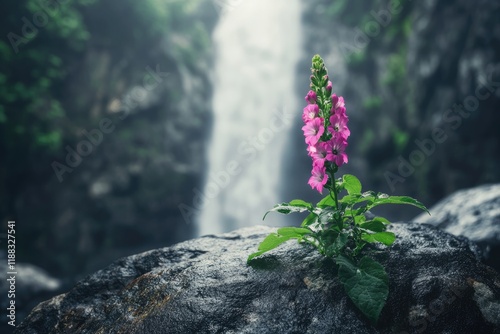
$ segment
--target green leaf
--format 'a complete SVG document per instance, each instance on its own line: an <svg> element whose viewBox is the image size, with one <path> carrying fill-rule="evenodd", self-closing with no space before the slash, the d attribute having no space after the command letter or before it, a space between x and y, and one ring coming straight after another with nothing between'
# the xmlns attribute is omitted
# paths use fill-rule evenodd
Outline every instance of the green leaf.
<svg viewBox="0 0 500 334"><path fill-rule="evenodd" d="M358 203L358 200L362 198L363 197L359 194L350 194L342 197L343 198L338 201L341 203L345 203L351 205Z"/></svg>
<svg viewBox="0 0 500 334"><path fill-rule="evenodd" d="M392 245L394 242L396 238L395 234L391 232L377 232L379 233L369 234L362 234L361 238L369 243L378 242L382 243L388 246Z"/></svg>
<svg viewBox="0 0 500 334"><path fill-rule="evenodd" d="M313 232L312 231L306 228L292 227L282 227L284 228L279 228L277 231L278 234L282 236L286 236L292 238L300 238L307 234L311 234Z"/></svg>
<svg viewBox="0 0 500 334"><path fill-rule="evenodd" d="M369 220L371 221L364 222L358 225L362 228L375 232L382 232L386 230L386 225L383 223L379 221Z"/></svg>
<svg viewBox="0 0 500 334"><path fill-rule="evenodd" d="M362 186L358 178L353 175L347 174L346 173L343 177L344 188L347 190L348 194L360 194L361 192Z"/></svg>
<svg viewBox="0 0 500 334"><path fill-rule="evenodd" d="M309 203L299 199L295 199L289 202L290 207L291 206L300 207L304 207L308 209L310 212L313 208L313 207L312 203Z"/></svg>
<svg viewBox="0 0 500 334"><path fill-rule="evenodd" d="M334 206L336 205L334 199L329 195L325 196L320 202L317 203L317 207L323 207Z"/></svg>
<svg viewBox="0 0 500 334"><path fill-rule="evenodd" d="M386 225L389 225L390 223L391 222L387 219L383 217L376 217L371 220L371 221L375 221L380 222Z"/></svg>
<svg viewBox="0 0 500 334"><path fill-rule="evenodd" d="M353 205L364 202L370 202L367 204L371 206L372 202L377 198L369 192L365 192L367 193L359 194L352 194L346 195L341 199L339 201L340 203L344 203L348 205Z"/></svg>
<svg viewBox="0 0 500 334"><path fill-rule="evenodd" d="M363 224L366 220L366 219L365 215L361 214L362 215L354 215L354 220L355 224Z"/></svg>
<svg viewBox="0 0 500 334"><path fill-rule="evenodd" d="M388 276L383 267L377 262L366 256L362 258L357 266L346 257L341 255L337 257L336 261L339 266L338 276L345 290L349 297L360 311L370 319L374 323L376 323L384 306L388 296L389 290Z"/></svg>
<svg viewBox="0 0 500 334"><path fill-rule="evenodd" d="M339 179L335 180L335 183L337 191L339 192L345 189L344 186L344 182L342 178L337 178Z"/></svg>
<svg viewBox="0 0 500 334"><path fill-rule="evenodd" d="M303 221L301 224L301 227L305 227L310 225L316 222L318 217L315 213L310 213Z"/></svg>
<svg viewBox="0 0 500 334"><path fill-rule="evenodd" d="M281 244L293 238L289 236L280 235L276 233L271 233L273 234L270 234L259 244L257 252L250 254L247 260L247 263L251 261L254 258L262 254L275 248Z"/></svg>
<svg viewBox="0 0 500 334"><path fill-rule="evenodd" d="M335 219L338 218L339 214L340 214L338 210L336 210L332 207L328 207L324 209L319 213L318 219L321 224L328 224L338 220Z"/></svg>
<svg viewBox="0 0 500 334"><path fill-rule="evenodd" d="M380 196L385 196L380 198L376 198L373 203L374 204L369 205L369 209L382 204L403 204L412 205L421 209L425 211L430 214L428 210L423 204L416 200L410 197L406 196L389 196L382 194L377 195Z"/></svg>
<svg viewBox="0 0 500 334"><path fill-rule="evenodd" d="M348 240L348 236L344 233L340 233L335 240L326 250L326 256L332 256L336 255L343 249L346 244Z"/></svg>
<svg viewBox="0 0 500 334"><path fill-rule="evenodd" d="M289 214L293 212L301 212L310 210L307 207L290 205L290 203L282 203L277 205L276 205L270 210L266 212L263 218L263 220L265 219L267 215L271 212L277 212L283 214Z"/></svg>

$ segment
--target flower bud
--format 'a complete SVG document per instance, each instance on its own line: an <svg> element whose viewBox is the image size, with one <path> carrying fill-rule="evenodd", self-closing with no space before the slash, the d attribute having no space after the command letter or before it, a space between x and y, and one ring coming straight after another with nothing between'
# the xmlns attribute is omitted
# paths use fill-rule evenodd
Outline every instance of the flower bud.
<svg viewBox="0 0 500 334"><path fill-rule="evenodd" d="M332 107L334 110L339 99L337 95L336 94L332 94L331 98L332 102L332 106L334 107Z"/></svg>
<svg viewBox="0 0 500 334"><path fill-rule="evenodd" d="M330 93L332 90L332 82L330 81L328 81L326 88L326 90Z"/></svg>
<svg viewBox="0 0 500 334"><path fill-rule="evenodd" d="M310 90L305 97L305 100L310 104L315 104L317 100L317 96L315 92L311 90Z"/></svg>

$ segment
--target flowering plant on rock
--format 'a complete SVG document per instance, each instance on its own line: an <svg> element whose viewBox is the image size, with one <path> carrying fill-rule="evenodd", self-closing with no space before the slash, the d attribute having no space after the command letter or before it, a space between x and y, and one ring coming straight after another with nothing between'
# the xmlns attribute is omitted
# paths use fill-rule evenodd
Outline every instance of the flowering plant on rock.
<svg viewBox="0 0 500 334"><path fill-rule="evenodd" d="M307 154L312 158L312 170L308 184L320 193L326 190L326 196L315 205L298 199L276 205L264 215L264 220L269 212L288 214L294 212L309 212L300 227L284 227L269 235L258 245L258 251L248 257L249 263L255 258L289 240L296 239L301 243L313 245L322 255L333 258L338 266L338 277L350 299L372 322L376 322L387 299L389 291L388 275L382 265L370 257L368 244L379 243L389 246L394 242L396 237L393 232L385 231L390 222L382 217L372 217L366 213L373 208L383 204L406 204L415 206L428 212L423 204L412 198L405 196L390 196L386 194L369 191L362 192L362 185L356 176L345 174L337 179L335 175L341 166L349 162L346 150L350 133L344 98L332 93L332 83L329 79L323 60L319 55L315 55L312 60L310 90L305 97L307 105L303 110L302 119L304 123L303 130L307 147Z"/></svg>

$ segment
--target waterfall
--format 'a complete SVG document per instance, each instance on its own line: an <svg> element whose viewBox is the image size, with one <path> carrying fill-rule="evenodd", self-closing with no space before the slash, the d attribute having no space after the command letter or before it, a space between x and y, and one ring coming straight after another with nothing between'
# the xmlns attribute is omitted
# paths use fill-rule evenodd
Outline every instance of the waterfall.
<svg viewBox="0 0 500 334"><path fill-rule="evenodd" d="M202 197L204 204L198 219L199 235L225 232L245 226L261 224L263 213L283 199L279 198L280 184L286 181L283 175L282 158L294 117L300 117L299 104L295 91L296 66L300 58L301 46L301 15L300 0L237 0L221 2L222 15L213 35L213 39L216 55L213 104L214 118L211 141L208 152L208 172ZM268 225L282 225L283 219L277 215L271 215L265 220Z"/></svg>

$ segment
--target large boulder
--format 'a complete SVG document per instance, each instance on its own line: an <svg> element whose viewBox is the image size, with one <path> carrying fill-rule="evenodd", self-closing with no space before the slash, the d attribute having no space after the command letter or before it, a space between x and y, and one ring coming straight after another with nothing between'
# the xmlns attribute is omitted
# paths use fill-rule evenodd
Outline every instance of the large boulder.
<svg viewBox="0 0 500 334"><path fill-rule="evenodd" d="M466 239L453 236L430 226L416 223L397 223L390 227L399 237L390 249L374 249L375 256L387 269L390 279L390 294L378 325L374 326L353 306L336 277L336 267L332 260L322 257L312 247L290 242L255 260L253 267L246 264L246 256L255 250L266 234L276 229L266 227L252 227L221 235L212 235L121 259L81 281L70 291L38 305L18 328L16 333L282 333L455 333L500 333L500 275L479 261L476 247Z"/></svg>
<svg viewBox="0 0 500 334"><path fill-rule="evenodd" d="M453 235L466 237L476 243L481 249L483 253L485 263L500 271L500 184L493 185L485 185L470 189L459 191L444 199L430 209L431 215L422 214L415 218L414 221L430 224L438 227Z"/></svg>

